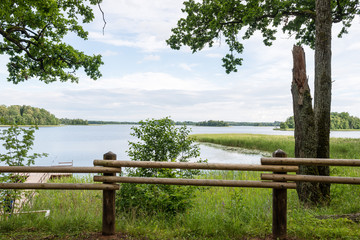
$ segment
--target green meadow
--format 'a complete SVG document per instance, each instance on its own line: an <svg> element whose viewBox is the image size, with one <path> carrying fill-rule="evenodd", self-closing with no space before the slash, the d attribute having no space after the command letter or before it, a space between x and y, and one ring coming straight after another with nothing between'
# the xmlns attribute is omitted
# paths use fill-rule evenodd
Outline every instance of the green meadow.
<svg viewBox="0 0 360 240"><path fill-rule="evenodd" d="M267 152L271 153L278 149L281 149L287 153L289 157L294 157L294 149L295 141L293 136L270 135L252 134L195 134L190 136L198 142L205 142L217 144L225 146L237 147L242 148L253 150L258 150ZM330 138L330 157L338 159L360 159L360 139L348 138Z"/></svg>

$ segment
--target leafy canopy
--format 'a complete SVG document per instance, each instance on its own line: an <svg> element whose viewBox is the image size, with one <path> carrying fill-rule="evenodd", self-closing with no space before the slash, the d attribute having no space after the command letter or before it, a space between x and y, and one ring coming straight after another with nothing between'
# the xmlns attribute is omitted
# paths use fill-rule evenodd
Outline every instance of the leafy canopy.
<svg viewBox="0 0 360 240"><path fill-rule="evenodd" d="M0 35L3 37L0 40L0 54L6 54L10 56L9 61L7 65L9 76L7 80L16 84L31 78L38 78L46 83L52 82L57 80L64 81L78 82L78 77L74 74L80 67L84 68L85 72L90 78L95 80L102 76L98 68L103 64L100 55L89 56L69 45L63 40L70 32L87 41L88 34L79 23L81 18L83 23L89 23L94 19L94 15L90 6L98 4L103 0L1 0L0 3Z"/></svg>
<svg viewBox="0 0 360 240"><path fill-rule="evenodd" d="M275 35L280 27L285 34L294 35L299 44L304 44L314 48L315 42L315 0L269 0L264 1L258 0L249 0L245 1L237 0L203 0L201 1L189 0L184 2L185 7L182 11L187 14L186 18L182 18L177 22L177 27L172 29L172 36L167 40L167 44L172 48L178 50L183 46L189 46L193 53L201 50L207 46L212 47L216 41L224 40L229 48L229 52L222 60L227 73L236 72L238 66L242 64L242 58L237 56L243 52L243 45L240 39L244 40L249 38L253 35L255 31L260 31L263 37L263 41L265 45L270 46L275 39ZM356 14L360 14L359 4L359 0L332 0L332 19L333 23L342 22L343 26L338 36L341 37L347 30L351 26L351 22L354 18Z"/></svg>

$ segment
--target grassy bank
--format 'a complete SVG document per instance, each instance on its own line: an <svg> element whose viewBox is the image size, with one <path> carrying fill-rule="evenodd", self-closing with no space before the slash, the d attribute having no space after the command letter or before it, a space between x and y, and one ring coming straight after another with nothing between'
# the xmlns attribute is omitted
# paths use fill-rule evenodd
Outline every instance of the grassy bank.
<svg viewBox="0 0 360 240"><path fill-rule="evenodd" d="M254 134L195 134L190 136L198 142L206 142L228 146L257 150L265 151L271 153L278 149L282 149L287 153L289 157L294 157L294 147L295 141L293 136L266 135ZM359 150L360 148L360 139L340 138L330 138L330 157L342 159L342 158L351 159L360 159L360 154Z"/></svg>
<svg viewBox="0 0 360 240"><path fill-rule="evenodd" d="M116 221L117 232L125 233L130 239L240 239L255 237L262 239L271 234L272 210L272 189L235 188L215 187L199 187L196 191L190 208L183 213L171 216L160 213L153 215L140 214L135 211L128 213L118 213ZM50 216L45 219L44 214L29 214L15 215L6 219L1 217L0 226L0 239L96 239L88 237L93 232L101 232L102 206L102 191L68 191L46 190L38 192L31 207L28 207L27 211L50 209ZM360 239L360 224L344 219L333 220L335 219L319 220L315 216L352 213L360 212L360 190L359 186L341 185L332 185L332 201L330 206L324 208L306 209L299 204L295 190L288 190L288 234L290 239ZM205 173L201 178L220 179L252 180L259 179L259 173L253 172L236 172L214 171ZM57 180L63 182L91 182L91 177L82 177ZM359 170L354 170L348 175L359 174ZM346 169L338 169L343 173L349 173Z"/></svg>
<svg viewBox="0 0 360 240"><path fill-rule="evenodd" d="M63 237L70 233L75 237L85 230L90 232L95 231L101 231L102 209L102 191L88 191L44 190L38 191L34 198L33 205L24 207L23 212L43 210L50 210L50 215L46 218L44 213L22 214L12 216L6 219L0 216L0 239L51 239L56 236L60 239L66 239ZM87 176L76 178L65 178L52 181L60 183L84 183L92 181L92 177Z"/></svg>

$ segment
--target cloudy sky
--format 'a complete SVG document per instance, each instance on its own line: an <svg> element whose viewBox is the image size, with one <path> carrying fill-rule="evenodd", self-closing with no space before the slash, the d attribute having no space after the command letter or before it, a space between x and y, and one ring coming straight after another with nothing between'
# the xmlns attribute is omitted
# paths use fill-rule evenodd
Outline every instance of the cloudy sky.
<svg viewBox="0 0 360 240"><path fill-rule="evenodd" d="M219 44L210 49L205 49L201 52L193 54L186 48L179 51L170 49L164 41L171 35L171 28L175 27L178 19L182 16L181 10L183 0L157 0L153 1L143 0L105 0L102 5L106 20L105 34L102 33L103 23L101 13L97 8L94 9L97 17L94 22L84 27L89 33L89 41L83 41L69 36L68 42L89 54L102 54L104 63L101 69L103 77L96 81L91 80L81 71L76 74L80 77L79 84L65 83L56 83L46 84L33 79L16 85L6 82L7 74L6 70L7 56L0 56L0 76L1 86L0 103L7 105L29 105L47 109L58 117L77 118L92 120L136 121L148 118L158 118L168 116L177 121L189 120L193 121L214 120L243 121L283 121L292 114L292 101L290 92L292 61L291 50L295 40L285 35L278 35L277 40L272 47L265 47L259 35L245 41L244 62L237 73L226 74L221 60L227 50L226 44ZM340 26L334 26L333 51L333 96L332 111L346 111L353 115L360 117L360 63L359 59L360 49L360 18L355 18L349 34L340 39L335 37ZM313 89L313 51L305 47L307 66L311 89Z"/></svg>

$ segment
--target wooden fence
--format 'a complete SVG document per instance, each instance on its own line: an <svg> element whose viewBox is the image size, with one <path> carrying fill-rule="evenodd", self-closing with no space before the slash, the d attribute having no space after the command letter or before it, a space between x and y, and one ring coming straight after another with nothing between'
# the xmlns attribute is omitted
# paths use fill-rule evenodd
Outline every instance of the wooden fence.
<svg viewBox="0 0 360 240"><path fill-rule="evenodd" d="M283 238L286 236L287 222L287 189L295 189L297 184L293 182L275 181L262 181L259 179L258 181L238 180L219 180L197 179L185 179L163 178L128 177L114 176L94 176L94 181L104 182L113 184L116 183L131 183L154 184L183 185L211 186L234 187L265 188L273 188L273 216L272 225L274 238ZM114 156L114 160L94 160L94 166L99 166L116 168L127 167L158 168L194 169L213 170L226 170L249 171L272 172L275 174L285 174L288 172L298 172L298 166L261 165L237 164L222 164L200 163L185 163L163 162L120 161L116 161ZM104 210L103 214L109 223L111 222L115 223L115 215L112 215L111 211L107 212ZM104 201L109 202L109 209L112 201L115 201L113 197L104 195ZM273 153L273 157L282 157L284 153L281 151L277 151Z"/></svg>
<svg viewBox="0 0 360 240"><path fill-rule="evenodd" d="M280 150L273 152L273 158L261 158L261 165L235 164L188 163L152 162L117 161L114 153L110 152L106 153L103 160L94 160L94 167L0 167L0 172L17 172L21 173L30 172L41 172L46 173L50 172L73 173L103 173L103 176L94 176L94 181L104 183L83 184L37 183L38 184L20 183L0 183L0 189L57 189L78 190L82 189L91 190L103 190L103 212L102 235L111 235L115 234L115 191L119 189L118 183L166 184L171 185L186 185L209 186L236 187L265 188L273 188L273 209L272 230L274 239L285 239L287 230L287 189L296 189L296 182L302 181L353 184L360 184L360 178L350 178L300 175L286 174L289 172L298 172L298 165L331 166L360 166L360 160L322 159L299 159L287 158L285 153ZM223 170L250 171L271 172L273 173L262 173L260 181L233 180L180 179L166 178L150 178L128 177L116 176L116 173L120 173L122 167L163 168L190 169Z"/></svg>

